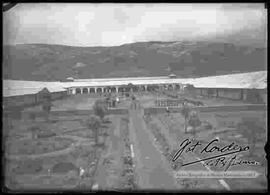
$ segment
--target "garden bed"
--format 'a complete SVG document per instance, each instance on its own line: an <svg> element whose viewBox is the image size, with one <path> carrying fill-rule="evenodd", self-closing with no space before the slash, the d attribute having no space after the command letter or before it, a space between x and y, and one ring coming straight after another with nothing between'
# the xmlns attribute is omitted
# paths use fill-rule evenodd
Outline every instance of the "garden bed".
<svg viewBox="0 0 270 195"><path fill-rule="evenodd" d="M134 167L134 162L132 158L131 149L131 145L129 137L130 135L128 123L129 123L129 119L127 118L121 118L121 122L120 127L122 139L123 140L124 148L122 159L122 164L121 181L120 188L124 189L125 190L132 190L137 189L138 186L137 185L135 172Z"/></svg>
<svg viewBox="0 0 270 195"><path fill-rule="evenodd" d="M67 132L65 133L66 135L77 136L83 138L93 138L94 136L92 132L90 130L84 129L85 130L80 130Z"/></svg>
<svg viewBox="0 0 270 195"><path fill-rule="evenodd" d="M169 142L166 137L165 134L162 133L160 128L154 123L152 122L151 117L152 116L147 116L149 117L145 117L144 119L147 125L148 129L150 129L155 138L155 141L159 150L164 156L166 158L172 169L172 170L176 171L180 169L182 165L183 161L180 158L175 162L172 161L173 155L174 155L176 151L169 143Z"/></svg>
<svg viewBox="0 0 270 195"><path fill-rule="evenodd" d="M31 160L27 159L29 160L24 160L19 162L12 170L12 172L19 175L28 174L36 174L40 173L43 169L43 164L42 160Z"/></svg>
<svg viewBox="0 0 270 195"><path fill-rule="evenodd" d="M48 138L40 140L39 139L29 140L23 140L11 141L11 142L7 144L7 151L9 154L16 155L31 155L48 153L65 149L69 147L74 142L72 139L60 137L51 137L53 138Z"/></svg>
<svg viewBox="0 0 270 195"><path fill-rule="evenodd" d="M65 174L71 171L75 171L78 175L79 173L79 169L77 166L70 162L59 162L61 163L56 163L51 169L51 173L56 174Z"/></svg>

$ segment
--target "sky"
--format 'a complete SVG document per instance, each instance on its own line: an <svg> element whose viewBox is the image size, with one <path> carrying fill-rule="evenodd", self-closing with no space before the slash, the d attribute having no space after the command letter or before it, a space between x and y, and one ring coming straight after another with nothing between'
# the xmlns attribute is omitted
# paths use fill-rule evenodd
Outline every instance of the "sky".
<svg viewBox="0 0 270 195"><path fill-rule="evenodd" d="M42 43L47 44L56 44L76 46L115 46L127 43L151 41L174 41L230 38L236 35L236 39L244 42L265 41L266 39L267 11L263 4L209 4L148 4L139 4L79 3L20 3L8 11L3 13L3 43L6 44Z"/></svg>

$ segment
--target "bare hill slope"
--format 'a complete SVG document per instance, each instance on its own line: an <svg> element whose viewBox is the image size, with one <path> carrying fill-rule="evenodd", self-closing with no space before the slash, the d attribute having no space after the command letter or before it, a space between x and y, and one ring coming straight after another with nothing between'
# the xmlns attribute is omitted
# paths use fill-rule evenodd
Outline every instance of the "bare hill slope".
<svg viewBox="0 0 270 195"><path fill-rule="evenodd" d="M4 46L3 51L3 76L5 79L52 81L61 80L70 76L78 78L122 77L131 76L160 76L167 75L172 71L177 75L181 77L188 77L207 76L240 72L246 72L266 70L266 49L249 46L240 46L229 43L191 42L146 42L127 44L121 46L111 47L77 47L58 45L34 44L25 44L9 46Z"/></svg>

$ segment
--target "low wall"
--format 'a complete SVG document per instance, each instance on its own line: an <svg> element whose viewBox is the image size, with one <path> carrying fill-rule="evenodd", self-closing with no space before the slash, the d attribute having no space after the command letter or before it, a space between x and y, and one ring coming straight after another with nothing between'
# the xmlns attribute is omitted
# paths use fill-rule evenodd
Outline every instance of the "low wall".
<svg viewBox="0 0 270 195"><path fill-rule="evenodd" d="M30 114L34 114L37 117L43 117L45 116L45 112L29 111L6 111L3 113L5 118L6 117L7 117L19 119L28 119L30 116ZM94 111L92 110L73 110L69 111L51 111L50 114L52 116L67 116L84 115L89 115L94 114ZM126 109L109 109L107 114L110 115L126 115L128 114L128 110Z"/></svg>
<svg viewBox="0 0 270 195"><path fill-rule="evenodd" d="M267 111L267 105L263 104L258 104L254 105L246 105L232 106L226 105L228 106L210 106L212 107L207 106L195 107L193 108L197 110L200 112L216 112L223 111L225 112L238 111L263 110ZM145 108L144 110L144 114L149 114L147 113L153 114L166 113L166 108L163 108L154 107L150 108ZM177 113L181 112L181 107L174 107L176 108L171 108L168 110L172 113Z"/></svg>
<svg viewBox="0 0 270 195"><path fill-rule="evenodd" d="M222 112L243 111L251 111L258 110L262 111L267 110L267 106L264 104L258 104L256 105L251 105L229 106L218 106L204 107L205 106L198 107L193 107L200 112L218 112L222 111ZM24 111L4 111L3 115L4 119L5 117L9 117L19 119L28 119L30 114L34 114L37 117L42 117L46 114L44 112ZM70 111L51 111L50 114L52 116L66 116L85 115L89 115L94 114L94 110L72 110ZM155 114L166 113L166 108L152 107L150 108L144 108L144 114ZM128 109L121 109L115 108L117 109L109 109L108 111L108 115L126 115L129 113ZM170 113L180 113L181 111L181 107L177 107L173 108L170 108Z"/></svg>
<svg viewBox="0 0 270 195"><path fill-rule="evenodd" d="M232 99L236 100L240 100L241 98L241 89L218 89L218 96L224 98Z"/></svg>
<svg viewBox="0 0 270 195"><path fill-rule="evenodd" d="M27 94L25 95L15 96L7 97L3 97L3 104L5 108L5 109L16 110L20 110L27 107L35 106L41 103L43 101L39 98L38 94ZM61 91L63 92L51 92L51 97L52 101L59 99L62 99L68 96L66 91Z"/></svg>
<svg viewBox="0 0 270 195"><path fill-rule="evenodd" d="M27 106L34 105L36 103L36 99L35 94L26 94L28 95L15 96L7 97L3 97L3 105L6 107L16 107Z"/></svg>
<svg viewBox="0 0 270 195"><path fill-rule="evenodd" d="M222 88L214 89L196 88L195 88L193 92L195 95L199 95L211 98L212 97L222 98L234 100L242 100L246 101L248 99L247 97L252 90L255 90L255 92L252 92L257 94L261 100L256 102L259 103L266 103L267 101L267 89L226 89ZM253 103L252 101L248 101L248 102Z"/></svg>

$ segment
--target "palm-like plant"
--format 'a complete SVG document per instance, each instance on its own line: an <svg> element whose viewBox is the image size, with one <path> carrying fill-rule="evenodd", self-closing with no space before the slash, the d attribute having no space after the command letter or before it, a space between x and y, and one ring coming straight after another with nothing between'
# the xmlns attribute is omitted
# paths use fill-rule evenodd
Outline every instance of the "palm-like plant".
<svg viewBox="0 0 270 195"><path fill-rule="evenodd" d="M86 123L88 128L94 133L95 143L96 146L98 143L98 138L99 130L101 126L101 122L99 118L95 116L91 116L87 121Z"/></svg>
<svg viewBox="0 0 270 195"><path fill-rule="evenodd" d="M184 126L185 130L185 133L187 133L187 122L189 117L192 110L191 107L185 104L184 104L181 110L181 113L185 120L185 128Z"/></svg>
<svg viewBox="0 0 270 195"><path fill-rule="evenodd" d="M96 101L93 107L93 108L95 115L99 116L101 120L102 121L103 121L105 116L107 112L107 105L106 101L99 100L97 101Z"/></svg>
<svg viewBox="0 0 270 195"><path fill-rule="evenodd" d="M135 88L135 86L131 83L130 82L127 86L128 91L130 91L130 90Z"/></svg>
<svg viewBox="0 0 270 195"><path fill-rule="evenodd" d="M193 127L192 132L195 137L196 134L196 127L200 126L201 124L201 122L197 113L198 112L194 112L190 115L188 124Z"/></svg>

